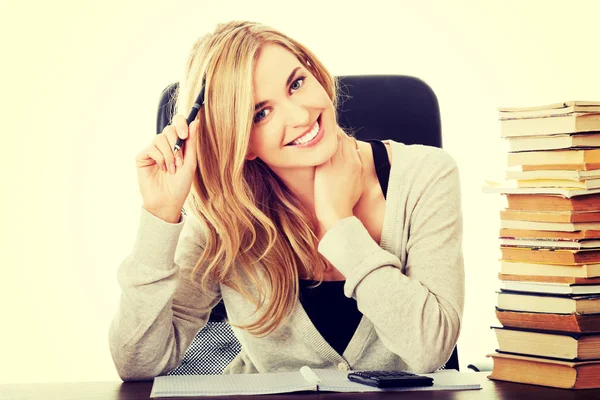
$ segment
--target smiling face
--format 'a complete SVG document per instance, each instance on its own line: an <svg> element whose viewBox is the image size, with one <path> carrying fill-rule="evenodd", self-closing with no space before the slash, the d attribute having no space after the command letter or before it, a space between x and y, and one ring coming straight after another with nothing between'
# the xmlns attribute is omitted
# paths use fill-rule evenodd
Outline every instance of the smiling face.
<svg viewBox="0 0 600 400"><path fill-rule="evenodd" d="M312 167L322 164L332 157L337 148L337 126L333 104L320 82L298 61L294 54L284 47L269 43L261 48L253 75L254 85L254 98L256 106L250 140L248 159L252 160L258 157L276 173L284 169L294 169Z"/></svg>

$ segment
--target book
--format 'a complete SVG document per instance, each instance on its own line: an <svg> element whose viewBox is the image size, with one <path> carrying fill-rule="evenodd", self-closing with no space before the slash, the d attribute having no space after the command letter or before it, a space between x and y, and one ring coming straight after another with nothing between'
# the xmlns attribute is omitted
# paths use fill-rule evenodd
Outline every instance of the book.
<svg viewBox="0 0 600 400"><path fill-rule="evenodd" d="M577 170L534 170L524 171L521 167L520 170L512 169L507 170L506 175L506 179L521 180L544 179L556 179L577 180L596 179L600 178L600 169L583 171Z"/></svg>
<svg viewBox="0 0 600 400"><path fill-rule="evenodd" d="M493 359L493 369L489 379L569 389L583 389L600 388L600 360L594 360L573 362L546 358L509 354L499 352L486 355Z"/></svg>
<svg viewBox="0 0 600 400"><path fill-rule="evenodd" d="M497 319L503 326L508 327L536 329L542 329L566 332L595 333L600 333L600 314L580 314L574 313L568 314L536 313L505 310L496 307L495 311Z"/></svg>
<svg viewBox="0 0 600 400"><path fill-rule="evenodd" d="M518 261L532 263L545 263L567 265L575 265L595 263L600 263L600 250L592 249L573 250L569 249L560 249L528 248L501 246L502 261Z"/></svg>
<svg viewBox="0 0 600 400"><path fill-rule="evenodd" d="M525 165L521 165L521 169L524 171L549 170L580 170L584 171L600 169L600 163L581 163L579 164L545 164ZM522 154L520 153L510 153L513 154Z"/></svg>
<svg viewBox="0 0 600 400"><path fill-rule="evenodd" d="M538 222L530 221L508 220L501 220L500 225L501 229L537 230L544 231L549 231L572 232L586 230L600 230L600 222L576 222L572 223L568 222Z"/></svg>
<svg viewBox="0 0 600 400"><path fill-rule="evenodd" d="M502 260L500 268L500 273L510 275L537 276L569 277L576 278L589 278L600 277L600 263L575 265L548 264L527 262L509 261Z"/></svg>
<svg viewBox="0 0 600 400"><path fill-rule="evenodd" d="M505 281L535 283L565 284L590 285L600 285L600 277L593 277L589 278L585 277L567 276L539 275L528 275L510 274L498 273L498 280ZM573 267L569 266L568 268L575 269L582 268L579 266ZM554 266L550 264L545 264L549 266ZM511 263L510 261L505 263ZM534 265L540 265L539 263Z"/></svg>
<svg viewBox="0 0 600 400"><path fill-rule="evenodd" d="M600 210L600 194L591 195L568 198L556 195L522 194L505 194L509 210L522 210L551 211L596 211Z"/></svg>
<svg viewBox="0 0 600 400"><path fill-rule="evenodd" d="M497 307L506 310L532 312L544 313L565 314L577 313L582 314L595 314L600 313L600 295L583 295L561 294L535 293L508 291L501 289L498 293L498 300Z"/></svg>
<svg viewBox="0 0 600 400"><path fill-rule="evenodd" d="M519 187L512 181L498 182L490 181L486 181L482 191L486 193L513 194L526 194L549 195L556 195L568 198L579 196L595 194L600 193L600 189L562 188L564 187Z"/></svg>
<svg viewBox="0 0 600 400"><path fill-rule="evenodd" d="M331 369L314 369L304 366L298 371L250 374L160 376L155 378L150 397L227 396L269 394L311 391L340 392L427 391L446 390L467 390L480 389L481 385L467 374L462 374L454 370L444 370L429 374L419 374L434 378L434 386L403 387L382 389L350 381L347 377L348 372Z"/></svg>
<svg viewBox="0 0 600 400"><path fill-rule="evenodd" d="M508 153L507 166L515 166L520 165L525 166L548 165L573 165L579 168L563 168L566 169L587 169L578 167L590 164L600 164L600 149L571 149L569 150L537 151L518 153ZM551 170L556 168L547 168Z"/></svg>
<svg viewBox="0 0 600 400"><path fill-rule="evenodd" d="M526 229L513 229L501 228L499 231L499 236L502 237L525 238L540 239L577 240L584 239L600 239L600 231L596 230L585 230L569 232L555 231L528 230Z"/></svg>
<svg viewBox="0 0 600 400"><path fill-rule="evenodd" d="M596 133L580 134L566 134L539 136L532 136L514 137L506 138L509 148L509 152L523 152L545 150L551 150L577 148L595 148L600 147L600 132Z"/></svg>
<svg viewBox="0 0 600 400"><path fill-rule="evenodd" d="M502 352L515 353L525 355L537 356L555 358L566 360L576 361L600 359L600 334L596 333L575 333L555 331L508 327L493 327L492 328L495 332L498 343L498 350Z"/></svg>
<svg viewBox="0 0 600 400"><path fill-rule="evenodd" d="M517 186L519 188L558 188L581 189L591 190L592 189L600 189L600 179L591 179L580 181L575 180L545 179L536 179L534 180L516 180Z"/></svg>
<svg viewBox="0 0 600 400"><path fill-rule="evenodd" d="M600 294L600 284L582 284L564 283L542 282L515 280L501 280L504 290L513 291L536 293L570 294Z"/></svg>
<svg viewBox="0 0 600 400"><path fill-rule="evenodd" d="M508 119L500 120L500 127L501 137L531 136L535 136L557 134L568 134L584 132L600 131L600 113L573 113L566 115L554 116L538 118L518 119Z"/></svg>
<svg viewBox="0 0 600 400"><path fill-rule="evenodd" d="M515 210L506 209L500 211L500 218L503 220L514 220L538 222L564 222L568 223L587 222L600 222L600 211L586 211L582 212L564 211L537 211Z"/></svg>
<svg viewBox="0 0 600 400"><path fill-rule="evenodd" d="M529 239L500 237L501 246L512 247L530 247L537 248L560 249L600 249L600 240L584 240L580 241L564 240L551 240L545 239L541 240Z"/></svg>
<svg viewBox="0 0 600 400"><path fill-rule="evenodd" d="M555 103L543 106L533 107L504 107L498 108L500 120L509 119L534 118L538 117L557 116L574 113L583 113L600 112L600 102L580 101L571 101L567 102Z"/></svg>

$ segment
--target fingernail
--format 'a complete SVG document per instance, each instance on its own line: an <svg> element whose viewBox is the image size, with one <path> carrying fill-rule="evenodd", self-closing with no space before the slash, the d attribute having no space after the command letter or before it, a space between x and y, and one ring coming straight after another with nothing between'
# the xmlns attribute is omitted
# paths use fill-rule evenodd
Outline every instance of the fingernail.
<svg viewBox="0 0 600 400"><path fill-rule="evenodd" d="M177 167L181 167L182 163L182 159L181 157L177 157L176 160L176 165Z"/></svg>
<svg viewBox="0 0 600 400"><path fill-rule="evenodd" d="M172 163L170 163L168 167L169 171L171 174L175 174L175 165Z"/></svg>

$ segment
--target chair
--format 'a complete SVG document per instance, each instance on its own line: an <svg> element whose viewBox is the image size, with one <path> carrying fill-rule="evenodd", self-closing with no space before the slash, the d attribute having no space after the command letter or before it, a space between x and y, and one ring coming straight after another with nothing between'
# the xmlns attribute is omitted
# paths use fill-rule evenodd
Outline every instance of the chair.
<svg viewBox="0 0 600 400"><path fill-rule="evenodd" d="M437 99L431 88L421 80L411 76L389 75L339 76L341 97L337 112L340 125L346 128L352 127L356 133L356 137L362 140L373 139L390 139L407 144L421 144L442 148L440 113ZM231 328L224 320L226 311L222 300L212 311L207 325L200 330L188 349L180 365L167 375L208 374L220 374L242 349ZM174 105L169 101L177 87L177 83L173 83L163 90L160 100L157 121L157 134L161 132L171 121ZM459 369L458 353L456 346L453 353L442 369Z"/></svg>

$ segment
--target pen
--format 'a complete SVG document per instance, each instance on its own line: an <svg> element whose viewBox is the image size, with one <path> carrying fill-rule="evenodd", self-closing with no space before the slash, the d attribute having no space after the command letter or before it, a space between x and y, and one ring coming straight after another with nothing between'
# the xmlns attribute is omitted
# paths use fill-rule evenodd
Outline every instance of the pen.
<svg viewBox="0 0 600 400"><path fill-rule="evenodd" d="M204 80L202 87L198 96L186 121L187 121L188 128L193 121L194 121L200 109L204 103L205 86L205 82ZM174 147L174 154L176 154L178 150L180 150L184 142L179 136Z"/></svg>

